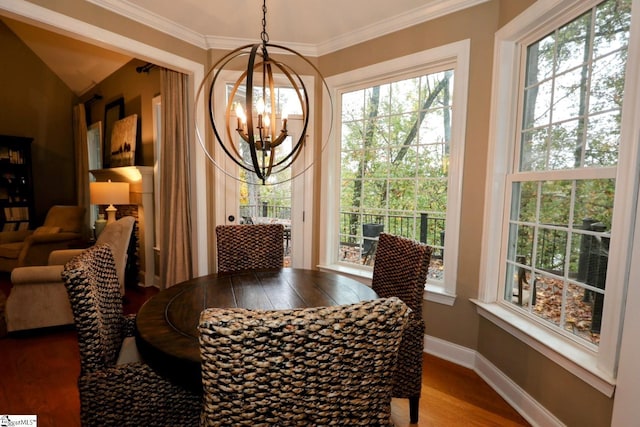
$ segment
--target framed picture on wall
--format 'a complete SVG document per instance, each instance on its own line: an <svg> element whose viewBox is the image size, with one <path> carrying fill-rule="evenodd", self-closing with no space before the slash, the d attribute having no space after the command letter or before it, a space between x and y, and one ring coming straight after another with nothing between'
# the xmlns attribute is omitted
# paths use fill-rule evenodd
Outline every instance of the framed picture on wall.
<svg viewBox="0 0 640 427"><path fill-rule="evenodd" d="M110 164L111 152L111 138L114 124L119 120L124 119L124 98L122 97L109 103L105 107L104 129L103 150L103 167L107 168L113 166Z"/></svg>
<svg viewBox="0 0 640 427"><path fill-rule="evenodd" d="M133 114L115 122L112 129L111 140L110 167L133 166L135 161L135 155L137 131L137 114Z"/></svg>
<svg viewBox="0 0 640 427"><path fill-rule="evenodd" d="M102 169L103 152L102 133L102 122L98 121L89 126L87 132L88 163L89 170Z"/></svg>

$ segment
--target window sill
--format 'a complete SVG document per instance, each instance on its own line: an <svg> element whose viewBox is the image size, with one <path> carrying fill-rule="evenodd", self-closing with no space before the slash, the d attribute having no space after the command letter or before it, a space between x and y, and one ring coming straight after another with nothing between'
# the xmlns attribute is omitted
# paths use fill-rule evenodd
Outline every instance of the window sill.
<svg viewBox="0 0 640 427"><path fill-rule="evenodd" d="M353 267L342 264L333 264L329 265L319 265L318 268L323 271L328 271L344 275L356 280L357 280L370 286L373 273L372 269L361 268ZM455 303L456 295L453 295L446 292L444 286L432 284L428 283L425 288L423 299L428 301L450 306L451 306Z"/></svg>
<svg viewBox="0 0 640 427"><path fill-rule="evenodd" d="M471 298L471 300L477 307L478 314L485 318L558 364L608 397L612 397L615 389L615 378L611 375L598 368L596 353L571 342L560 337L543 326L527 320L497 303L485 303Z"/></svg>

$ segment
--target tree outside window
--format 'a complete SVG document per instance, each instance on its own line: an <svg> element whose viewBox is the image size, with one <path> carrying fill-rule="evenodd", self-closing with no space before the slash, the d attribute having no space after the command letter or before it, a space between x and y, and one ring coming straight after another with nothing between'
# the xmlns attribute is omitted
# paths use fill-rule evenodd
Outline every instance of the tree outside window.
<svg viewBox="0 0 640 427"><path fill-rule="evenodd" d="M526 69L522 91L522 114L518 142L518 152L507 181L511 188L511 197L506 216L509 220L503 293L503 300L573 339L591 346L599 345L603 306L608 286L606 280L611 240L617 238L611 232L615 196L624 84L631 11L631 0L607 0L527 47L525 57Z"/></svg>
<svg viewBox="0 0 640 427"><path fill-rule="evenodd" d="M383 231L424 242L434 247L429 276L431 280L443 280L445 258L444 243L447 204L454 70L451 69L390 82L343 93L341 97L341 165L339 227L339 262L372 266L375 262L376 237Z"/></svg>

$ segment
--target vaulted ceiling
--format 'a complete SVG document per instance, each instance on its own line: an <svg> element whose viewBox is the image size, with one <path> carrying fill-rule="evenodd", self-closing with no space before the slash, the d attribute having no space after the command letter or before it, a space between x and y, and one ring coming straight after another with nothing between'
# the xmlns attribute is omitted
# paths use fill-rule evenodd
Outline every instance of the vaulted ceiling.
<svg viewBox="0 0 640 427"><path fill-rule="evenodd" d="M267 5L267 32L272 43L285 44L305 55L316 56L324 54L484 2L489 0L268 0ZM262 28L262 2L258 0L191 0L169 1L145 0L87 0L97 5L203 48L234 48L240 45L259 41ZM76 94L81 95L132 58L131 57L76 40L13 19L0 17L10 29L28 45Z"/></svg>

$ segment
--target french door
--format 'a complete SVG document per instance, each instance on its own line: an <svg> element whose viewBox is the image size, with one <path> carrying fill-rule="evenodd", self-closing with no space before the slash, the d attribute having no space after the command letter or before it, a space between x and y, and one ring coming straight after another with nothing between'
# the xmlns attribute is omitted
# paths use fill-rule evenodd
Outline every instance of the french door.
<svg viewBox="0 0 640 427"><path fill-rule="evenodd" d="M312 193L313 171L313 141L309 132L314 126L310 117L304 149L287 171L267 180L267 185L246 182L252 180L246 176L249 172L245 171L226 156L222 148L215 141L214 157L219 164L215 169L215 190L213 200L216 224L239 224L249 222L259 223L270 222L282 223L285 227L285 266L297 268L311 268ZM303 121L301 115L289 114L287 126L289 138L283 145L297 141L303 129ZM216 92L214 112L217 123L224 123L225 93ZM223 76L231 85L238 76L231 73ZM313 88L313 78L304 79L307 88ZM313 94L309 93L309 103L313 106ZM217 91L224 91L224 85L218 85ZM271 182L277 179L279 183Z"/></svg>

